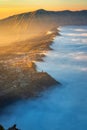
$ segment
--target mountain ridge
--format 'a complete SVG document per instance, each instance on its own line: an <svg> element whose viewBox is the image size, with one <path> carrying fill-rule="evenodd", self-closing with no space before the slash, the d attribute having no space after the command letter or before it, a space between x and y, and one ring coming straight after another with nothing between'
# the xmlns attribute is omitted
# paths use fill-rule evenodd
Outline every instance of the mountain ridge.
<svg viewBox="0 0 87 130"><path fill-rule="evenodd" d="M5 42L11 43L15 41L21 41L27 39L45 34L49 31L53 29L54 28L58 28L59 26L76 25L87 25L87 10L77 11L71 11L67 10L63 11L49 11L42 9L37 10L32 12L23 13L16 15L14 15L10 17L0 20L0 37L1 35L0 41L2 44L7 43Z"/></svg>
<svg viewBox="0 0 87 130"><path fill-rule="evenodd" d="M38 10L27 12L16 14L6 17L2 19L0 19L0 21L2 21L16 16L24 15L25 13L25 15L30 14L35 12L38 13L47 13L45 12L50 13L55 13L53 14L58 13L67 13L65 12L72 13L78 13L82 12L83 13L87 13L87 10L79 10L73 11L69 10L55 11L42 9L38 9Z"/></svg>

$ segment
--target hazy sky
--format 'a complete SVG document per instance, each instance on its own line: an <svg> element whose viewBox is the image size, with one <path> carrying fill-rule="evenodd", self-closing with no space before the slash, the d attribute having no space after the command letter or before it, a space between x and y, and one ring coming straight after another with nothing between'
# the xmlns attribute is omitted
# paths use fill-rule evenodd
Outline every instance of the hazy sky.
<svg viewBox="0 0 87 130"><path fill-rule="evenodd" d="M30 11L43 8L43 9L52 10L78 10L87 9L87 0L0 0L0 18L2 18L15 14L19 13L24 12Z"/></svg>

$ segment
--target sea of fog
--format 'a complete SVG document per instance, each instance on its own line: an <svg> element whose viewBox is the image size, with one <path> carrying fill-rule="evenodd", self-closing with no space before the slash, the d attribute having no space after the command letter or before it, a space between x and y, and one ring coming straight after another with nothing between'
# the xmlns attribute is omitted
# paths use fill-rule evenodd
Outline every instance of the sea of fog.
<svg viewBox="0 0 87 130"><path fill-rule="evenodd" d="M53 51L49 51L44 59L44 62L36 62L38 71L42 71L42 70L47 72L57 80L61 82L63 84L60 86L55 86L49 90L43 93L41 97L35 99L19 102L5 109L5 110L0 116L0 123L4 125L6 128L14 124L17 124L18 128L22 130L87 130L87 26L68 26L64 27L60 27L60 30L61 36L57 36L54 40L52 45Z"/></svg>

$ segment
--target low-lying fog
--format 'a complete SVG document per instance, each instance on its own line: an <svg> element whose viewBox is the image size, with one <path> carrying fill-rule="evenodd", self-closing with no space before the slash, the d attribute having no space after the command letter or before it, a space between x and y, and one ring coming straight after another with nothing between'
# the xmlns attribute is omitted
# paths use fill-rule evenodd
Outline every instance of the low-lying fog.
<svg viewBox="0 0 87 130"><path fill-rule="evenodd" d="M37 67L38 71L45 71L52 75L55 79L60 81L63 85L59 87L57 86L53 87L53 89L49 90L43 94L41 95L44 95L36 99L19 102L5 109L5 110L0 117L0 123L4 125L6 127L8 127L16 123L19 129L24 130L86 130L87 128L87 26L67 26L65 27L61 27L60 30L61 36L57 36L54 40L54 44L51 47L55 50L47 52L47 57L45 57L44 62L37 62Z"/></svg>

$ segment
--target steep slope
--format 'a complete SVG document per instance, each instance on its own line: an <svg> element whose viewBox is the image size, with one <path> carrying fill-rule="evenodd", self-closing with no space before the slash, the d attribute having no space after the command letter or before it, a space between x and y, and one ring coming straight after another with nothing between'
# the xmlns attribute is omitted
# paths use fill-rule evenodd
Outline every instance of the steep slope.
<svg viewBox="0 0 87 130"><path fill-rule="evenodd" d="M74 11L74 12L66 10L67 11L48 11L41 9L39 10L38 10L31 12L15 15L2 20L0 20L0 42L3 43L9 43L14 41L18 41L28 39L32 37L34 37L38 35L42 35L45 32L55 27L66 25L86 25L87 23L87 10L79 11Z"/></svg>

